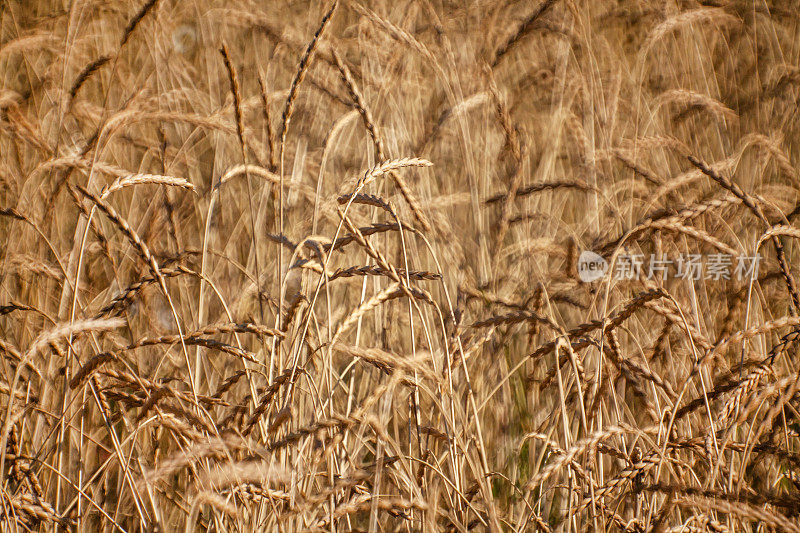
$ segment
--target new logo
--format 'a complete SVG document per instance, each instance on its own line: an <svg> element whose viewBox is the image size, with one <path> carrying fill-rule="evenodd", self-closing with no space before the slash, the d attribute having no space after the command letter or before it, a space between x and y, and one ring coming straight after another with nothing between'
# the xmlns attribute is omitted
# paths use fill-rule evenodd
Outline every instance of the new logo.
<svg viewBox="0 0 800 533"><path fill-rule="evenodd" d="M578 261L578 275L581 281L588 283L600 279L605 276L608 269L608 263L603 257L596 253L588 250L582 252Z"/></svg>

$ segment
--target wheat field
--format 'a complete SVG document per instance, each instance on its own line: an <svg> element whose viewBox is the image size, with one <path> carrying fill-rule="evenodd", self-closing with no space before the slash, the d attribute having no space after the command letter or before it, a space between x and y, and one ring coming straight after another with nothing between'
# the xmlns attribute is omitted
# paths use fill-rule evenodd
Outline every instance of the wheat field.
<svg viewBox="0 0 800 533"><path fill-rule="evenodd" d="M766 532L800 530L800 291L797 286L800 228L800 3L796 0L529 0L271 1L235 0L0 0L0 530L105 532L486 531Z"/></svg>

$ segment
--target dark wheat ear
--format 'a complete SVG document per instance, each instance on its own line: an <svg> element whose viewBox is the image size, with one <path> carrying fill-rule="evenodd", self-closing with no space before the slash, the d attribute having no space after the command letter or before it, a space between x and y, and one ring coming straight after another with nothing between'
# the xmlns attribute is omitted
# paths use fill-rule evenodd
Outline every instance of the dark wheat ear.
<svg viewBox="0 0 800 533"><path fill-rule="evenodd" d="M162 273L157 261L147 245L123 217L119 215L113 207L100 197L80 185L74 187L84 196L94 203L99 210L114 224L131 243L152 272L153 276L157 279L161 289L168 302L179 333L178 338L182 347L187 369L189 375L193 375L179 318L170 297L165 277ZM190 382L192 393L196 403L197 395L193 381Z"/></svg>
<svg viewBox="0 0 800 533"><path fill-rule="evenodd" d="M511 35L496 49L490 62L492 68L496 67L508 52L533 29L534 23L550 9L558 0L544 0L528 17L520 26L515 33Z"/></svg>
<svg viewBox="0 0 800 533"><path fill-rule="evenodd" d="M148 0L142 7L130 20L124 31L119 44L119 48L122 48L128 41L130 37L144 17L156 6L158 0Z"/></svg>
<svg viewBox="0 0 800 533"><path fill-rule="evenodd" d="M112 55L104 55L89 63L84 68L76 78L69 92L70 100L74 100L79 90L90 77L99 70L112 59Z"/></svg>
<svg viewBox="0 0 800 533"><path fill-rule="evenodd" d="M269 151L269 169L272 173L277 171L277 167L275 159L276 155L275 140L275 134L271 118L269 95L267 88L267 83L265 74L259 65L259 74L258 79L263 112L267 136L267 140Z"/></svg>
<svg viewBox="0 0 800 533"><path fill-rule="evenodd" d="M122 216L119 215L115 209L100 197L80 185L75 185L75 188L84 196L93 202L97 207L122 233L131 243L145 263L151 270L154 276L160 283L163 282L163 277L157 262L147 245Z"/></svg>
<svg viewBox="0 0 800 533"><path fill-rule="evenodd" d="M228 75L231 93L233 97L234 105L234 110L236 126L236 130L242 154L242 159L245 160L245 149L244 132L243 117L241 109L241 91L237 73L231 62L230 55L226 44L224 42L219 51L223 59Z"/></svg>
<svg viewBox="0 0 800 533"><path fill-rule="evenodd" d="M286 136L293 112L299 88L303 81L312 63L321 38L332 18L338 5L338 0L334 0L330 7L324 15L318 28L301 57L297 71L292 81L286 101L282 117L280 135L280 148L281 154L283 154Z"/></svg>
<svg viewBox="0 0 800 533"><path fill-rule="evenodd" d="M355 107L359 113L370 136L374 144L378 160L382 162L385 158L384 149L384 144L369 108L367 107L350 70L345 63L336 49L332 49L332 54L337 67L340 73L341 78L347 89Z"/></svg>
<svg viewBox="0 0 800 533"><path fill-rule="evenodd" d="M16 219L22 221L29 222L29 219L14 208L0 208L0 216L5 216Z"/></svg>
<svg viewBox="0 0 800 533"><path fill-rule="evenodd" d="M109 62L116 57L119 51L128 41L139 24L156 5L158 0L149 0L140 9L129 21L125 29L118 45L117 53L105 55L101 56L87 64L78 75L72 85L69 92L69 101L73 100L85 82Z"/></svg>
<svg viewBox="0 0 800 533"><path fill-rule="evenodd" d="M293 79L286 99L281 121L281 126L279 138L279 182L277 218L277 224L280 236L284 234L284 173L283 164L287 134L299 89L312 63L321 38L329 24L338 6L338 0L334 0L323 16L319 26L300 59L297 70ZM283 275L283 248L279 246L278 252L277 273L280 279ZM284 292L280 290L279 309L283 307Z"/></svg>
<svg viewBox="0 0 800 533"><path fill-rule="evenodd" d="M735 196L763 222L768 230L772 227L761 206L756 200L728 178L722 175L694 156L689 155L688 160L704 174L712 179ZM796 315L800 310L800 295L788 263L783 245L778 236L773 235L771 239L775 248L780 268L793 304L792 314Z"/></svg>
<svg viewBox="0 0 800 533"><path fill-rule="evenodd" d="M386 161L386 156L384 148L385 144L371 113L358 88L351 72L335 48L332 53L342 80L348 90L350 96L373 142L378 161ZM393 180L411 209L416 219L425 231L430 231L431 227L427 219L424 215L420 204L403 178L397 172L389 172L389 175Z"/></svg>
<svg viewBox="0 0 800 533"><path fill-rule="evenodd" d="M518 128L513 124L510 112L507 104L501 95L491 68L486 66L484 70L488 83L489 91L492 97L494 103L497 116L506 138L506 143L514 157L515 160L519 162L522 158L522 145Z"/></svg>
<svg viewBox="0 0 800 533"><path fill-rule="evenodd" d="M230 89L233 96L237 136L239 142L241 159L244 166L247 184L253 249L257 251L257 244L258 244L255 224L256 216L253 204L253 196L251 179L247 164L247 156L246 145L244 135L244 129L243 116L241 104L242 99L239 79L236 71L231 61L229 52L227 46L224 42L220 50L228 75L230 84ZM260 278L260 267L257 253L255 253L255 261L256 279L258 283L257 289L259 294L261 293ZM259 298L259 309L260 315L263 320L263 301Z"/></svg>

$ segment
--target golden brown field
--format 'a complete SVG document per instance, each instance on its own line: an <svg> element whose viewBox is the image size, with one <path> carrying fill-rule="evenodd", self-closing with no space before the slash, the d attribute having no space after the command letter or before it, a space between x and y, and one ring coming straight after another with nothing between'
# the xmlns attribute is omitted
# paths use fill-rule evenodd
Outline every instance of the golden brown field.
<svg viewBox="0 0 800 533"><path fill-rule="evenodd" d="M0 531L339 531L516 531L745 532L800 531L800 291L797 286L800 227L800 2L793 0L634 1L543 0L268 2L248 0L0 0ZM591 256L599 279L586 278Z"/></svg>

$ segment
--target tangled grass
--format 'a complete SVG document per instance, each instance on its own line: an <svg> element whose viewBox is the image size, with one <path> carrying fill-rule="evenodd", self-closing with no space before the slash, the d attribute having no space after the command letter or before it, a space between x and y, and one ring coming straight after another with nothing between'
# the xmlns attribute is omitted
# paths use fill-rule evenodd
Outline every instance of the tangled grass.
<svg viewBox="0 0 800 533"><path fill-rule="evenodd" d="M800 531L800 296L796 285L800 207L800 4L796 1L476 1L333 2L4 0L0 5L0 506L3 531L622 531L645 532ZM636 255L679 263L688 257L760 256L758 276L687 275L644 268L619 278L619 267ZM590 282L580 277L582 251L593 251L607 264L605 275Z"/></svg>

